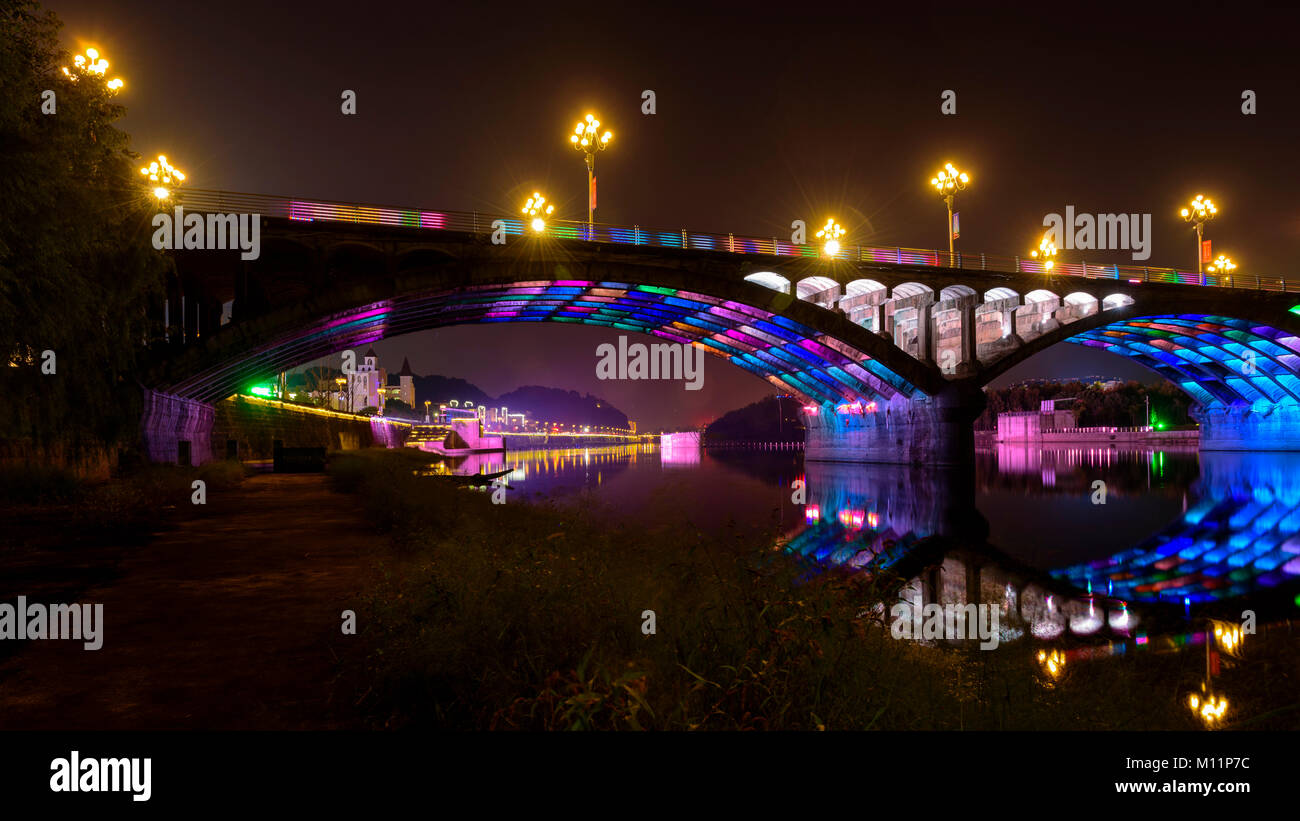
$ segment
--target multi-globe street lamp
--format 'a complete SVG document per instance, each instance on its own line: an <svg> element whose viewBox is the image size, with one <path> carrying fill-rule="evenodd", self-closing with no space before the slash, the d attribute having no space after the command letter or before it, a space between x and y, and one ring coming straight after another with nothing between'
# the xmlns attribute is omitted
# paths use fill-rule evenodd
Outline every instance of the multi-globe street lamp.
<svg viewBox="0 0 1300 821"><path fill-rule="evenodd" d="M1031 256L1042 261L1044 272L1049 274L1054 266L1054 259L1057 253L1057 247L1051 242L1050 235L1045 235L1040 242L1038 249L1031 252Z"/></svg>
<svg viewBox="0 0 1300 821"><path fill-rule="evenodd" d="M544 233L546 225L546 217L550 216L554 210L553 204L547 204L545 197L536 192L528 200L521 211L529 222L529 226L535 233Z"/></svg>
<svg viewBox="0 0 1300 821"><path fill-rule="evenodd" d="M950 265L954 256L953 205L956 192L965 189L969 182L969 176L965 172L961 172L949 162L929 181L947 205L948 215L948 231L950 258Z"/></svg>
<svg viewBox="0 0 1300 821"><path fill-rule="evenodd" d="M140 168L141 173L154 185L153 194L160 203L171 196L171 187L180 185L186 178L183 172L171 165L165 155L161 155L148 166Z"/></svg>
<svg viewBox="0 0 1300 821"><path fill-rule="evenodd" d="M816 237L824 240L823 251L827 256L834 257L839 253L841 248L840 239L845 234L845 230L835 222L833 218L829 218L825 226L817 232Z"/></svg>
<svg viewBox="0 0 1300 821"><path fill-rule="evenodd" d="M1204 284L1204 266L1202 250L1203 244L1203 232L1204 224L1214 218L1217 214L1217 209L1210 199L1198 194L1190 204L1190 208L1182 208L1181 215L1186 222L1194 223L1197 235L1197 250L1198 272L1202 277L1202 284Z"/></svg>
<svg viewBox="0 0 1300 821"><path fill-rule="evenodd" d="M341 411L342 410L344 387L348 380L344 377L338 377L334 380L339 387L340 397L339 403ZM351 412L351 396L349 391L348 394L348 412Z"/></svg>
<svg viewBox="0 0 1300 821"><path fill-rule="evenodd" d="M607 148L612 137L612 132L606 130L602 135L599 131L600 121L591 114L587 114L584 119L578 122L569 140L574 149L584 154L588 175L588 223L589 227L593 224L596 205L596 187L594 169L596 153Z"/></svg>
<svg viewBox="0 0 1300 821"><path fill-rule="evenodd" d="M1220 254L1217 258L1207 269L1210 274L1229 275L1238 267L1227 255Z"/></svg>
<svg viewBox="0 0 1300 821"><path fill-rule="evenodd" d="M71 81L75 82L83 75L105 76L109 64L107 60L103 58L98 50L92 47L87 49L85 55L75 55L74 60L74 69L72 70L65 66L62 71ZM116 92L124 87L124 83L119 77L106 81L105 86L108 91Z"/></svg>

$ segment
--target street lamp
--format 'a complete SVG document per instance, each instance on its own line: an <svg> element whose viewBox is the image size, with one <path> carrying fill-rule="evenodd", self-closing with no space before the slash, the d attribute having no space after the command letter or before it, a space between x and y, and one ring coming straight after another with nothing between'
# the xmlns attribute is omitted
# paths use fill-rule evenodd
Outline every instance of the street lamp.
<svg viewBox="0 0 1300 821"><path fill-rule="evenodd" d="M545 198L539 193L535 193L523 207L522 212L526 218L531 218L530 227L534 232L541 233L545 232L546 222L545 217L549 217L554 212L554 206L546 203Z"/></svg>
<svg viewBox="0 0 1300 821"><path fill-rule="evenodd" d="M1038 249L1031 252L1031 256L1036 259L1041 259L1045 272L1050 273L1054 265L1054 258L1057 253L1057 249L1050 239L1050 235L1045 235L1041 241Z"/></svg>
<svg viewBox="0 0 1300 821"><path fill-rule="evenodd" d="M826 255L832 257L836 256L840 251L840 239L845 233L844 229L835 222L833 218L829 218L825 226L817 232L816 236L820 239L825 239L823 250Z"/></svg>
<svg viewBox="0 0 1300 821"><path fill-rule="evenodd" d="M74 59L75 73L66 66L62 68L63 74L75 83L81 75L94 75L100 77L104 77L109 64L107 60L101 57L99 51L94 48L87 48L85 55L76 55ZM111 92L117 92L125 85L120 78L115 78L105 83L106 89Z"/></svg>
<svg viewBox="0 0 1300 821"><path fill-rule="evenodd" d="M953 204L956 191L965 190L969 181L969 177L965 172L961 172L950 163L945 163L944 168L937 173L930 182L945 202L948 210L948 231L950 258L950 264L954 254L953 231Z"/></svg>
<svg viewBox="0 0 1300 821"><path fill-rule="evenodd" d="M168 198L171 192L169 186L178 185L185 181L185 175L177 168L171 166L166 157L160 154L156 161L151 162L149 166L140 168L141 173L148 178L149 182L154 184L153 194L159 202Z"/></svg>
<svg viewBox="0 0 1300 821"><path fill-rule="evenodd" d="M431 400L425 400L424 404L426 408L426 424L431 424L430 411Z"/></svg>
<svg viewBox="0 0 1300 821"><path fill-rule="evenodd" d="M612 138L612 132L607 130L603 134L599 134L600 121L589 113L575 125L574 133L569 138L574 149L584 154L588 173L588 225L593 224L596 202L596 188L594 166L596 153L606 148Z"/></svg>
<svg viewBox="0 0 1300 821"><path fill-rule="evenodd" d="M1203 256L1201 251L1203 240L1203 229L1205 222L1212 220L1217 214L1217 209L1210 199L1198 194L1190 204L1190 208L1181 209L1181 215L1186 222L1195 224L1197 235L1197 249L1198 273L1202 275L1202 284L1204 284L1204 269Z"/></svg>
<svg viewBox="0 0 1300 821"><path fill-rule="evenodd" d="M1216 273L1222 275L1226 274L1229 275L1238 267L1232 260L1221 253L1216 260L1206 269L1210 273Z"/></svg>

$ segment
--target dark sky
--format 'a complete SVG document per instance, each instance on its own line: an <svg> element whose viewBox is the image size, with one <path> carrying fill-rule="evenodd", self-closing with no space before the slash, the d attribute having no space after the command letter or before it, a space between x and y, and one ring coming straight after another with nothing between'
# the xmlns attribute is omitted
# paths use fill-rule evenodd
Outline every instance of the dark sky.
<svg viewBox="0 0 1300 821"><path fill-rule="evenodd" d="M1295 10L1231 4L1063 4L992 8L987 4L704 4L404 3L133 2L53 0L69 51L96 44L127 83L125 126L141 154L167 153L198 187L448 209L514 211L535 188L548 193L565 219L581 216L586 170L566 138L576 120L591 109L615 132L614 146L599 157L600 221L759 235L788 234L791 219L820 223L833 214L848 230L850 243L937 248L945 243L945 209L926 183L943 161L953 161L973 175L972 187L959 198L962 249L1011 255L1036 246L1045 213L1152 213L1151 266L1194 266L1195 237L1177 212L1196 192L1211 195L1222 212L1206 234L1246 272L1293 273L1300 239L1294 147L1300 132ZM530 382L601 393L645 426L697 423L770 392L768 384L710 357L703 392L666 391L663 383L598 382L594 349L611 331L533 326L443 329L378 345L387 362L408 353L416 370L468 377L493 394ZM1148 375L1116 357L1062 345L1021 366L1007 376ZM1132 262L1129 252L1088 252L1088 262ZM340 113L341 90L357 91L358 115ZM957 115L939 113L944 89L957 92ZM1257 93L1258 115L1240 113L1244 89ZM656 92L657 114L641 114L642 90Z"/></svg>

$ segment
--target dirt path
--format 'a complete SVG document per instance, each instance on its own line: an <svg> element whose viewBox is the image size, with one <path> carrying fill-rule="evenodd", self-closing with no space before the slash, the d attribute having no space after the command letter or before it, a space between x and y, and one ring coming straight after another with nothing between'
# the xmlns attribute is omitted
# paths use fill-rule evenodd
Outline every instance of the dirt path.
<svg viewBox="0 0 1300 821"><path fill-rule="evenodd" d="M87 652L79 641L27 641L0 661L0 729L316 729L357 726L350 684L337 681L340 659L355 659L363 650L360 636L342 635L340 614L344 609L361 610L358 595L383 544L348 497L331 492L323 475L262 475L209 500L206 511L180 521L144 546L125 549L111 578L85 588L75 601L104 604L103 648ZM31 602L55 604L37 591L16 590ZM14 594L0 600L15 605Z"/></svg>

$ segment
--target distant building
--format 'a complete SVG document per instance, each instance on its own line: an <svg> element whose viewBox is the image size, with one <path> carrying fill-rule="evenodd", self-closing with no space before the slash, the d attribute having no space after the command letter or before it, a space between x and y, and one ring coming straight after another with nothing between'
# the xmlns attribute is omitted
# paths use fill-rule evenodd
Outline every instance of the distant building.
<svg viewBox="0 0 1300 821"><path fill-rule="evenodd" d="M1041 439L1044 431L1071 429L1076 426L1072 408L1075 398L1060 398L1041 401L1039 411L1007 412L998 414L998 441L1031 441Z"/></svg>

